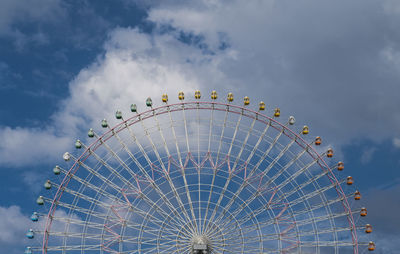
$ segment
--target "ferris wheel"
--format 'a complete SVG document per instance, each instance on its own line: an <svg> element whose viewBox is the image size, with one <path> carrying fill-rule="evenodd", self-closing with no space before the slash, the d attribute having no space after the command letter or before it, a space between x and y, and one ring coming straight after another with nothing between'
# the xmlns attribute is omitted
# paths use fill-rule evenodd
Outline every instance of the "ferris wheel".
<svg viewBox="0 0 400 254"><path fill-rule="evenodd" d="M25 234L35 243L25 249L25 254L38 253L251 253L362 253L375 250L375 244L368 239L373 227L363 222L368 210L360 205L361 194L353 186L354 181L351 176L343 177L344 163L333 161L333 149L323 146L321 137L308 138L309 126L296 127L294 116L283 119L279 107L269 111L263 101L258 104L256 110L252 109L249 97L244 97L242 105L235 105L233 93L228 93L227 101L218 100L218 92L212 91L210 101L202 101L200 91L195 91L193 101L187 102L183 91L178 94L179 103L168 104L168 95L162 94L162 106L154 106L151 98L147 99L141 113L135 103L130 106L130 115L125 117L119 109L114 116L120 122L112 127L106 119L101 120L102 134L90 128L85 142L77 140L75 144L76 152L66 152L63 156L66 166L56 166L53 170L55 176L43 184L50 194L39 196L36 202L41 208L30 217L35 226Z"/></svg>

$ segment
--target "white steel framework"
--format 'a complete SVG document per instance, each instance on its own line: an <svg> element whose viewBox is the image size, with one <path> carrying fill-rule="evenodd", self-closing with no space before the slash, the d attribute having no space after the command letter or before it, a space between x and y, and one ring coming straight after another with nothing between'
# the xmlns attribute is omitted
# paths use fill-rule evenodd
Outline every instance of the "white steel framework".
<svg viewBox="0 0 400 254"><path fill-rule="evenodd" d="M326 153L321 154L316 151L314 142L308 142L299 134L288 128L289 124L277 122L277 117L270 117L258 111L228 103L195 101L161 106L141 113L135 113L128 119L121 118L121 122L101 135L94 134L95 141L87 146L80 142L84 151L80 155L67 154L63 157L73 163L68 170L60 168L63 177L60 184L51 180L52 190L56 190L53 198L43 198L47 213L39 213L44 226L34 230L36 235L43 235L41 246L29 248L31 252L54 253L320 253L361 253L367 250L368 242L359 239L360 232L364 231L364 226L360 224L360 208L354 207L354 194L344 181L337 179L333 171L337 167L330 167L324 157Z"/></svg>

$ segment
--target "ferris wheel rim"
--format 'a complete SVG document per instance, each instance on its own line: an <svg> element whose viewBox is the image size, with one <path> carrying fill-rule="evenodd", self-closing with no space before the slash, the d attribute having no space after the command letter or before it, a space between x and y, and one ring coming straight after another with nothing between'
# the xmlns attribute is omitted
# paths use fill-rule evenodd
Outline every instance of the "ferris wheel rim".
<svg viewBox="0 0 400 254"><path fill-rule="evenodd" d="M188 110L211 110L224 111L228 113L240 114L270 126L277 130L279 129L284 135L293 140L309 154L312 158L316 159L320 168L328 170L327 176L332 183L338 195L342 197L341 203L347 215L347 220L351 229L351 233L354 253L358 254L358 244L356 227L351 209L346 196L340 184L332 170L320 154L308 143L301 136L286 125L259 111L252 110L245 106L240 106L228 103L209 101L188 101L158 106L134 115L113 126L112 128L108 126L108 130L101 135L88 146L86 148L78 158L73 158L74 162L63 178L52 201L47 217L43 236L42 251L43 254L47 253L48 234L47 233L51 227L53 217L57 207L57 203L63 194L63 190L68 184L71 178L80 167L80 163L83 162L90 156L89 151L94 151L110 138L116 133L117 133L143 120L167 113ZM215 107L224 105L225 109ZM163 109L168 109L165 111L160 111ZM231 110L232 108L239 111ZM184 107L186 106L193 106L191 107Z"/></svg>

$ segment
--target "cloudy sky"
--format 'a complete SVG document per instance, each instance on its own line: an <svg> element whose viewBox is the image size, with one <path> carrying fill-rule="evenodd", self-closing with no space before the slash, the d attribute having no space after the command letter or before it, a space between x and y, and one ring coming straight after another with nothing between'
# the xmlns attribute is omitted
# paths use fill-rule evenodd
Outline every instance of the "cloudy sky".
<svg viewBox="0 0 400 254"><path fill-rule="evenodd" d="M99 124L99 120L112 116L116 109L127 109L131 103L142 104L149 95L157 99L164 92L175 95L179 90L192 91L199 89L205 93L215 89L222 95L230 91L239 97L248 96L254 101L264 100L269 110L279 105L284 115L294 115L299 123L309 125L313 135L319 135L335 149L337 157L345 162L347 172L354 177L369 209L368 219L373 226L379 253L395 253L394 241L400 237L400 221L397 216L400 206L400 2L395 0L296 0L267 0L241 1L209 0L187 1L176 0L158 1L123 0L107 1L72 0L1 0L0 5L0 244L9 253L21 253L29 242L23 238L29 224L28 217L36 207L35 200L41 191L44 180L64 152L72 149L75 139L84 136L88 128Z"/></svg>

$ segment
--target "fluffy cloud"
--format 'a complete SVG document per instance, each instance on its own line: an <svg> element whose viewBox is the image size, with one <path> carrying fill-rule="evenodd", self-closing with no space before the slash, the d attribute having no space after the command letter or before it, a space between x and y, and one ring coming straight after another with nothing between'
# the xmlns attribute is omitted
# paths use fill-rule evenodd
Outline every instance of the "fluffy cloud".
<svg viewBox="0 0 400 254"><path fill-rule="evenodd" d="M0 218L1 216L0 225L0 244L2 248L2 252L14 254L23 252L23 245L29 245L29 240L25 236L25 234L28 230L32 223L29 218L21 213L20 207L16 206L11 206L9 207L0 207Z"/></svg>
<svg viewBox="0 0 400 254"><path fill-rule="evenodd" d="M58 161L63 152L73 147L74 139L84 135L89 127L99 127L101 119L108 118L113 123L115 110L120 109L125 113L129 113L129 108L132 103L137 103L140 111L145 109L144 102L149 95L159 103L162 92L170 92L176 95L178 90L192 91L202 86L193 73L207 66L212 65L212 61L204 59L198 51L167 35L154 37L140 33L135 29L117 29L110 35L110 39L105 46L105 54L90 66L82 70L76 78L70 83L70 96L61 102L59 110L54 113L48 127L41 129L1 127L0 132L0 137L2 141L0 145L0 164L11 166L19 166L40 164ZM189 65L185 65L186 59L195 63ZM177 100L174 95L170 97L172 101ZM180 58L181 54L185 54L185 59ZM195 64L199 68L189 68L194 66Z"/></svg>
<svg viewBox="0 0 400 254"><path fill-rule="evenodd" d="M61 154L67 145L73 142L67 138L58 136L54 134L54 131L49 129L45 130L40 129L18 128L2 127L4 128L0 128L0 138L2 142L0 145L0 163L4 165L13 166L35 165L45 162L53 161L57 158L61 158Z"/></svg>
<svg viewBox="0 0 400 254"><path fill-rule="evenodd" d="M30 224L30 220L23 215L22 214L19 207L15 206L11 206L9 207L0 207L0 217L2 218L0 221L0 241L2 244L19 242L22 239Z"/></svg>
<svg viewBox="0 0 400 254"><path fill-rule="evenodd" d="M312 134L314 130L326 137L342 144L354 138L368 138L378 141L399 133L400 121L396 109L400 107L400 102L396 95L400 93L398 69L399 55L394 45L398 44L400 34L391 24L399 18L392 13L384 12L387 2L365 1L298 1L294 2L280 1L233 1L228 4L222 1L199 1L195 4L177 5L160 5L150 10L149 19L161 27L167 24L186 33L200 36L211 49L217 49L222 45L229 45L235 52L235 58L220 62L218 67L225 79L221 83L229 84L238 89L241 94L247 94L257 99L263 99L271 106L282 105L283 111L295 114L302 123L310 122Z"/></svg>
<svg viewBox="0 0 400 254"><path fill-rule="evenodd" d="M100 119L112 116L116 108L126 112L131 102L141 105L148 95L157 100L162 92L169 90L173 95L180 89L188 91L201 87L205 92L216 88L220 92L234 91L239 98L245 95L251 96L252 102L264 99L270 112L275 106L281 106L283 117L294 114L300 126L308 123L311 127L311 134L319 135L339 146L357 138L368 138L377 141L399 135L400 118L394 109L400 107L398 83L400 79L397 68L387 68L398 61L397 49L393 46L400 38L398 30L391 29L390 23L394 14L375 10L384 9L382 4L374 1L352 2L344 1L332 2L301 1L294 3L273 0L249 2L233 1L228 4L218 1L200 1L178 5L170 2L152 6L149 10L148 20L158 26L152 34L145 34L131 28L118 28L113 31L104 47L105 51L93 64L82 70L70 84L70 97L61 102L60 109L52 116L53 122L49 129L39 130L2 128L4 132L17 134L22 131L63 141L57 146L65 148L69 147L63 137L76 138L89 127L98 126ZM8 162L10 154L19 153L17 148L7 151L3 144L0 148L0 163ZM26 147L34 147L29 138Z"/></svg>
<svg viewBox="0 0 400 254"><path fill-rule="evenodd" d="M35 44L48 44L48 37L43 33L39 31L31 35L26 34L16 27L19 24L23 24L49 22L55 22L65 16L65 10L61 0L22 0L18 1L10 0L1 0L0 17L0 37L11 37L14 41L14 45L17 50L21 51L29 41Z"/></svg>
<svg viewBox="0 0 400 254"><path fill-rule="evenodd" d="M101 118L108 118L112 124L115 110L120 109L127 115L130 103L137 103L140 111L144 109L144 101L150 95L157 104L163 92L168 92L172 101L179 90L192 91L197 88L207 92L216 88L221 94L230 90L236 93L238 98L249 95L252 101L265 100L270 114L272 108L281 105L283 116L296 115L298 127L309 123L312 135L320 135L334 145L341 145L358 138L365 138L377 141L390 138L395 146L400 146L397 138L400 134L400 118L397 110L400 106L399 68L400 64L399 44L400 32L397 28L399 12L390 7L395 1L297 1L222 1L170 2L150 5L148 20L157 26L153 34L145 34L130 28L118 28L113 31L104 47L104 52L93 64L82 70L70 84L70 96L61 102L46 128L41 129L1 127L0 132L0 165L20 166L57 161L64 151L72 149L75 138L83 137L90 126L98 130ZM371 197L377 210L393 204L393 192L387 192ZM0 18L0 34L9 31L17 18L7 13ZM29 18L39 19L48 12L49 8L35 9L26 11ZM20 215L18 208L0 208L0 213L13 214ZM382 215L371 208L372 222L381 220ZM385 239L385 233L395 228L381 229L377 226L378 235ZM366 150L363 161L367 162L374 153ZM15 235L10 231L0 237L6 239ZM396 219L389 216L387 227ZM390 197L383 203L381 196ZM8 0L9 6L18 6ZM373 214L380 214L375 219Z"/></svg>
<svg viewBox="0 0 400 254"><path fill-rule="evenodd" d="M60 0L23 0L19 1L7 0L3 0L1 3L0 16L0 35L9 35L15 33L13 26L15 24L22 21L40 21L53 20L60 17L63 12L63 9Z"/></svg>
<svg viewBox="0 0 400 254"><path fill-rule="evenodd" d="M372 236L377 245L376 253L397 253L396 239L400 237L399 231L400 221L398 220L396 211L400 210L400 190L399 179L393 180L394 187L383 189L373 189L366 194L365 197L368 203L368 214L366 223L370 223L373 227L374 231Z"/></svg>
<svg viewBox="0 0 400 254"><path fill-rule="evenodd" d="M398 148L400 148L400 138L394 138L393 141L393 145Z"/></svg>

